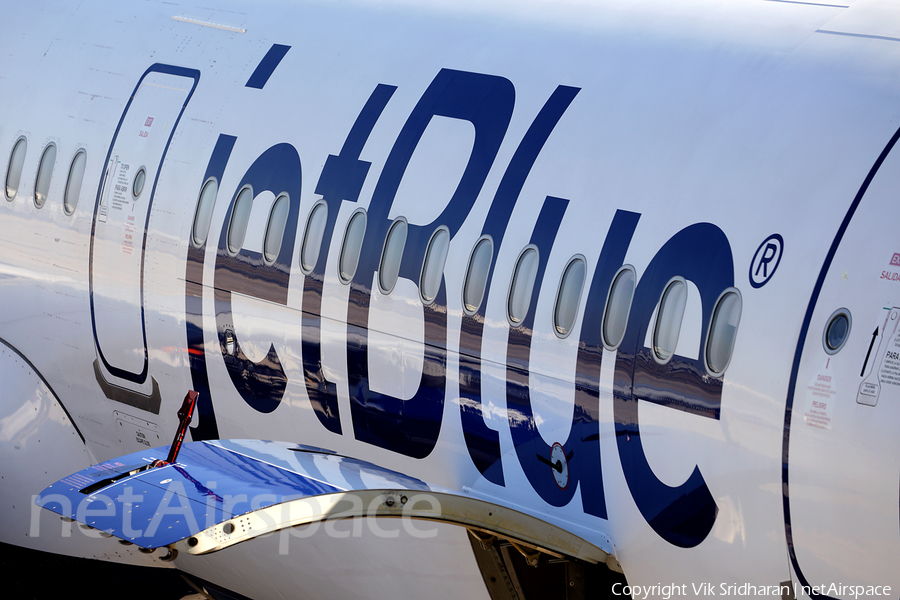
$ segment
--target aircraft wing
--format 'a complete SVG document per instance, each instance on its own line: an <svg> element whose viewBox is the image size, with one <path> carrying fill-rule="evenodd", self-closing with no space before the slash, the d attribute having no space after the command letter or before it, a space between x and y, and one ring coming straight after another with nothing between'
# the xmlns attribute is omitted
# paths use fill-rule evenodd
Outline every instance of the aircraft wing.
<svg viewBox="0 0 900 600"><path fill-rule="evenodd" d="M289 443L254 440L221 440L185 443L175 463L153 467L154 461L165 459L169 447L149 449L98 464L68 476L44 489L35 501L39 506L146 549L167 547L190 554L208 554L279 530L330 520L375 517L389 517L441 522L464 526L478 539L501 538L519 546L523 551L579 558L593 563L613 561L611 546L603 549L531 515L445 489L359 459L341 456L323 449Z"/></svg>

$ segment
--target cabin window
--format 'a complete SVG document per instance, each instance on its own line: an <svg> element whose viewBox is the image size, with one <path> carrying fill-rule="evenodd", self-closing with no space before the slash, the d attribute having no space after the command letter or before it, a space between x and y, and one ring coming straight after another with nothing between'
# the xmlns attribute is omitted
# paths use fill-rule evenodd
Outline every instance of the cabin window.
<svg viewBox="0 0 900 600"><path fill-rule="evenodd" d="M398 218L391 225L386 236L379 266L378 280L380 289L383 294L389 294L393 289L398 278L401 261L407 237L408 227L407 223L403 218Z"/></svg>
<svg viewBox="0 0 900 600"><path fill-rule="evenodd" d="M841 308L833 313L829 319L823 334L823 343L825 351L829 354L833 355L840 351L848 338L852 323L849 311L845 308Z"/></svg>
<svg viewBox="0 0 900 600"><path fill-rule="evenodd" d="M575 257L569 263L564 271L559 287L554 314L554 324L557 334L562 337L568 336L575 322L577 315L586 272L586 266L584 260L579 257Z"/></svg>
<svg viewBox="0 0 900 600"><path fill-rule="evenodd" d="M247 186L240 190L233 207L228 231L227 240L228 249L231 254L235 255L241 250L245 237L253 201L253 192L251 187Z"/></svg>
<svg viewBox="0 0 900 600"><path fill-rule="evenodd" d="M27 140L23 137L18 139L13 148L7 170L6 185L6 197L9 202L15 199L20 181L27 149Z"/></svg>
<svg viewBox="0 0 900 600"><path fill-rule="evenodd" d="M427 248L420 279L420 292L423 303L430 304L436 297L440 288L445 264L449 249L450 234L447 228L441 227L434 232Z"/></svg>
<svg viewBox="0 0 900 600"><path fill-rule="evenodd" d="M216 179L210 178L204 183L199 196L192 229L192 241L195 247L200 247L206 242L209 230L218 187Z"/></svg>
<svg viewBox="0 0 900 600"><path fill-rule="evenodd" d="M656 323L653 336L654 356L658 362L665 364L670 360L676 349L687 299L687 287L685 281L680 278L675 278L669 282L659 302Z"/></svg>
<svg viewBox="0 0 900 600"><path fill-rule="evenodd" d="M276 200L271 210L266 231L264 243L264 256L267 263L272 264L277 258L282 246L284 232L286 227L290 204L289 197L283 193Z"/></svg>
<svg viewBox="0 0 900 600"><path fill-rule="evenodd" d="M36 208L41 208L44 204L48 196L52 175L56 160L57 150L56 145L51 143L46 146L41 158L35 183L34 201Z"/></svg>
<svg viewBox="0 0 900 600"><path fill-rule="evenodd" d="M472 252L469 262L463 292L464 307L467 313L472 314L478 311L483 299L493 255L493 246L491 238L485 237L477 242Z"/></svg>
<svg viewBox="0 0 900 600"><path fill-rule="evenodd" d="M314 206L309 215L300 254L301 267L305 273L311 272L317 263L324 235L327 218L327 204L324 202L319 202Z"/></svg>
<svg viewBox="0 0 900 600"><path fill-rule="evenodd" d="M624 336L635 290L636 275L632 267L626 265L620 269L614 278L609 291L603 318L602 331L603 343L609 350L615 350L621 342Z"/></svg>
<svg viewBox="0 0 900 600"><path fill-rule="evenodd" d="M367 221L367 217L364 210L359 210L352 215L346 229L339 262L339 273L341 280L345 283L349 283L355 274L357 268L362 245L365 233Z"/></svg>
<svg viewBox="0 0 900 600"><path fill-rule="evenodd" d="M732 287L721 295L714 309L709 328L706 345L706 363L709 371L714 375L721 375L726 369L730 363L741 315L742 306L741 295Z"/></svg>
<svg viewBox="0 0 900 600"><path fill-rule="evenodd" d="M516 325L522 322L525 318L529 309L538 266L538 253L535 247L529 246L522 253L518 259L511 283L508 301L508 316L512 324Z"/></svg>
<svg viewBox="0 0 900 600"><path fill-rule="evenodd" d="M136 201L141 194L144 188L145 183L146 179L146 169L142 165L139 169L133 181L132 192L133 197Z"/></svg>
<svg viewBox="0 0 900 600"><path fill-rule="evenodd" d="M73 214L77 206L79 200L86 164L86 152L80 149L75 155L72 160L69 171L63 200L65 213L69 215Z"/></svg>

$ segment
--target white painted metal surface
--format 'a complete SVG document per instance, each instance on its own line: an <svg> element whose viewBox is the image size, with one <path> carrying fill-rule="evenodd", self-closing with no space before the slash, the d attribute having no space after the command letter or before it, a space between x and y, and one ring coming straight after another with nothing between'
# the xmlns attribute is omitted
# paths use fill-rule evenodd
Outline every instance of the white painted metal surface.
<svg viewBox="0 0 900 600"><path fill-rule="evenodd" d="M896 3L878 0L809 3L759 0L666 2L363 2L122 4L12 3L4 7L0 112L0 165L6 165L16 139L27 137L28 149L15 200L0 200L0 336L31 361L53 388L86 442L5 460L1 472L20 498L43 488L31 475L59 464L56 477L133 450L119 431L124 423L143 418L149 431L174 432L179 400L192 385L185 308L185 264L196 203L219 134L237 137L221 179L202 270L202 341L220 437L283 440L321 446L536 516L598 545L609 539L631 585L827 583L900 588L894 568L900 555L896 364L884 328L900 304L896 237L897 150L890 152L867 188L817 292L817 279L852 204L899 126L900 15ZM565 441L572 429L579 336L556 336L552 318L559 277L573 255L586 256L587 280L573 331L582 329L590 281L617 209L641 214L622 263L633 266L639 283L665 242L692 224L711 223L727 237L743 306L734 354L723 379L719 419L709 419L653 402L635 401L647 463L660 482L675 488L699 469L719 510L704 541L688 549L663 541L636 504L616 433L616 351L603 349L596 414L607 519L586 513L579 493L561 507L550 504L535 490L517 456L506 397L509 330L506 296L516 259L530 241L546 197L569 200L546 263L528 356L535 430L548 446ZM514 85L515 101L508 129L473 207L451 239L446 264L446 395L436 447L424 459L356 440L347 360L349 291L337 271L344 229L354 209L369 205L395 142L423 93L442 68L503 77ZM200 79L160 169L142 264L106 265L92 274L109 284L143 282L143 304L133 285L100 313L99 343L115 365L133 373L142 310L149 367L164 399L158 415L108 399L97 383L89 282L92 214L116 126L141 75L155 63L200 70ZM296 147L302 166L299 219L285 304L234 292L231 324L249 361L260 361L274 347L288 380L283 400L272 413L253 409L233 386L216 336L216 247L241 178L257 157L279 142ZM175 566L253 597L278 597L301 584L310 597L394 597L430 586L434 597L477 596L479 577L463 535L444 530L433 555L410 555L408 569L386 568L379 557L406 552L403 541L312 537L283 556L276 536ZM480 371L485 427L497 434L505 485L483 477L469 456L460 416L460 338L465 270L505 173L529 127L558 85L581 88L536 158L498 246L482 334ZM304 281L297 252L328 156L338 155L359 112L378 84L398 86L358 155L371 165L356 202L342 202L329 243L322 292L322 373L336 386L341 436L321 426L309 399L303 366ZM373 292L368 316L370 389L411 401L426 365L425 315L416 281L401 276L390 295ZM421 226L436 220L447 205L475 141L469 122L437 117L428 125L388 214ZM840 307L853 314L849 340L838 354L827 355L821 341L827 318ZM80 203L71 217L62 207L69 162L81 148L88 154ZM705 324L689 298L676 354L698 357ZM41 151L50 140L58 146L57 164L43 208L32 200ZM291 47L262 90L246 82L274 43ZM760 276L759 253L774 233L782 237L779 262ZM0 363L4 387L38 389L5 358ZM880 386L876 404L860 391L864 382ZM546 485L565 487L566 481L548 466ZM245 247L264 239L260 217ZM26 403L1 404L8 420ZM3 542L18 536L4 526Z"/></svg>

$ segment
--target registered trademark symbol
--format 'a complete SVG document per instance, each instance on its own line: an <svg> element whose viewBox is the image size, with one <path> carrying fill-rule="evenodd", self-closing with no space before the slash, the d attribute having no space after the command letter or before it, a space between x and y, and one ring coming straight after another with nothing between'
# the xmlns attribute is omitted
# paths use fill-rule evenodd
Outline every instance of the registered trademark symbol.
<svg viewBox="0 0 900 600"><path fill-rule="evenodd" d="M766 284L774 274L778 267L782 257L784 245L784 240L780 234L773 234L761 243L756 251L750 266L749 275L750 285L755 288L759 288Z"/></svg>

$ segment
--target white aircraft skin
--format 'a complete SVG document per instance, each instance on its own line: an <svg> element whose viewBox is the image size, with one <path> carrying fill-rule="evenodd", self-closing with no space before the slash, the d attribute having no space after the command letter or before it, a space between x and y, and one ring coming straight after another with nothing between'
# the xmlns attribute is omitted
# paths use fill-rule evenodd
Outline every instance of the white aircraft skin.
<svg viewBox="0 0 900 600"><path fill-rule="evenodd" d="M33 503L45 486L94 464L171 441L184 392L206 382L188 439L274 440L320 447L378 465L464 497L515 509L605 551L633 588L606 591L638 597L771 595L785 581L797 597L900 596L900 358L900 243L896 234L900 180L900 6L886 0L621 2L215 2L162 3L6 3L0 49L0 167L9 189L0 202L0 374L1 542L53 552L174 568L248 597L385 598L429 589L433 598L490 598L464 528L441 523L429 540L350 534L350 521L308 540L272 536L168 563L71 526ZM616 348L595 344L612 276L624 265L633 269L638 286L624 341ZM688 294L674 357L666 367L653 351L659 289L677 276ZM322 246L321 309L306 288L315 282L300 258L309 215L324 198L334 223ZM729 291L738 301L739 324L731 358L716 370L706 348L714 306ZM483 234L495 243L486 303L471 317L462 301L470 255ZM378 255L389 223L402 217L411 231L399 278L388 294L379 289ZM507 315L513 272L528 245L539 253L538 278L523 326ZM435 303L425 306L418 277L429 236L443 225L451 236ZM586 266L576 319L565 337L554 328L557 289L573 257ZM370 214L360 274L345 284L339 273L345 229L360 207ZM274 268L259 266L272 204L284 191L289 199L288 226ZM226 247L232 204L248 180L256 197L237 259ZM205 243L193 242L198 196L211 176L219 186ZM70 164L82 150L87 158L77 207L64 206ZM270 346L287 385L247 373L246 364L272 365ZM39 183L40 160L51 143L57 154L45 199ZM308 343L321 350L319 371L304 374ZM142 166L147 187L135 200L127 193ZM579 394L588 396L587 414L573 425ZM27 143L17 182L14 146ZM333 386L317 400L313 375ZM228 268L242 263L250 274L229 279ZM481 389L462 389L474 371ZM437 392L423 383L437 368ZM825 333L841 310L831 344ZM369 114L368 131L350 133Z"/></svg>

